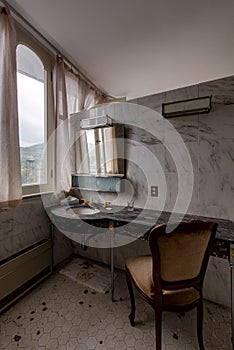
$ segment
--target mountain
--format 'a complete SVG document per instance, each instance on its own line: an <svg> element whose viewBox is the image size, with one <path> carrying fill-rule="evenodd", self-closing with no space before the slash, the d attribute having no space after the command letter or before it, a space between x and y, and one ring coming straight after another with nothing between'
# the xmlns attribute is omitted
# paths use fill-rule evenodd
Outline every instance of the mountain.
<svg viewBox="0 0 234 350"><path fill-rule="evenodd" d="M46 162L44 158L44 143L39 143L41 144L38 144L26 147L20 147L21 169L22 184L41 184L46 182L46 175L45 171L46 167Z"/></svg>

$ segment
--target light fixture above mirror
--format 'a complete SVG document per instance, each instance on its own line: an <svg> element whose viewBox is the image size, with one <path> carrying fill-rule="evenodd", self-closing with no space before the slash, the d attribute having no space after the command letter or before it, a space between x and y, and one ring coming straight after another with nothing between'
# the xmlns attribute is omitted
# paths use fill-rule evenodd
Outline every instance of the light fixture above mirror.
<svg viewBox="0 0 234 350"><path fill-rule="evenodd" d="M202 97L185 100L173 102L165 103L162 104L162 115L167 118L181 116L196 114L207 113L210 111L211 107L211 96L204 96L206 97Z"/></svg>
<svg viewBox="0 0 234 350"><path fill-rule="evenodd" d="M107 115L103 115L105 116L92 117L94 118L81 119L80 124L80 128L83 129L92 129L102 127L112 126L112 118Z"/></svg>

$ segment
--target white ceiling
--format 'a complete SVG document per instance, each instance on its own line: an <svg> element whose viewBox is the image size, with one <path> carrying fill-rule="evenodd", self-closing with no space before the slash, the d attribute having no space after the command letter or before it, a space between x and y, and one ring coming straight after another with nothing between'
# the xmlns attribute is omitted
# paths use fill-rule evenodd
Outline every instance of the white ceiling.
<svg viewBox="0 0 234 350"><path fill-rule="evenodd" d="M127 96L128 99L168 90L234 74L234 0L228 0L85 0L42 0L38 1L26 0L13 0L8 2L16 7L33 25L55 44L85 72L99 86L113 96Z"/></svg>

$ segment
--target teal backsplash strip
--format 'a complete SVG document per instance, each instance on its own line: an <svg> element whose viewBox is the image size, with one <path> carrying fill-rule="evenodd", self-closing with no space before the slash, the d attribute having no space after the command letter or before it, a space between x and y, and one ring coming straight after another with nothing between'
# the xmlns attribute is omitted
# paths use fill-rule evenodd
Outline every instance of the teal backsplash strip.
<svg viewBox="0 0 234 350"><path fill-rule="evenodd" d="M88 189L97 191L112 192L121 192L121 178L117 177L103 177L88 175L86 176L72 175L72 187L76 187L89 190Z"/></svg>

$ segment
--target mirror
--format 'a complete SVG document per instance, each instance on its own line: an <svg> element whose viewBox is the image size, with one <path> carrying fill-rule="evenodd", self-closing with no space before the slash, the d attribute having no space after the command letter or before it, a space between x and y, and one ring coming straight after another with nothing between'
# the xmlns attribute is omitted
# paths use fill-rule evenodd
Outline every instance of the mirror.
<svg viewBox="0 0 234 350"><path fill-rule="evenodd" d="M103 176L124 175L124 129L122 125L116 125L111 127L105 127L92 129L82 130L76 149L77 158L76 161L78 174L94 174Z"/></svg>

